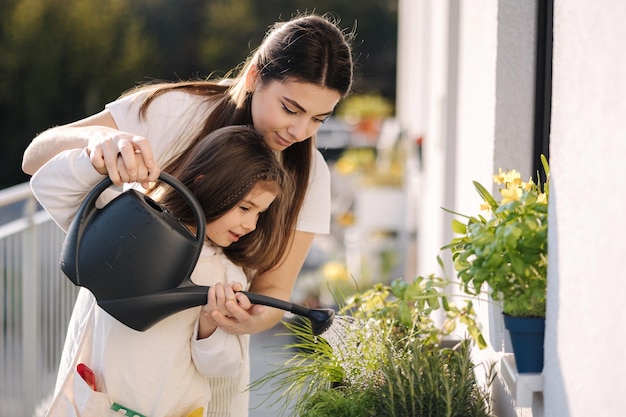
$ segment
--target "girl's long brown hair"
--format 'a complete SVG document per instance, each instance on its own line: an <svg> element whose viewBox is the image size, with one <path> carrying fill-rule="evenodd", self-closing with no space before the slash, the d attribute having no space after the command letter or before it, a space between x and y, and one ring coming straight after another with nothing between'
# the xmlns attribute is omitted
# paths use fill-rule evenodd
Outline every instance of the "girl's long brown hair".
<svg viewBox="0 0 626 417"><path fill-rule="evenodd" d="M261 45L241 67L239 74L227 83L222 80L203 80L166 83L147 87L152 89L141 106L141 116L145 115L147 108L155 98L170 91L178 90L205 97L208 108L212 108L206 119L203 127L194 136L189 147L164 167L164 171L171 172L178 170L182 162L195 152L199 141L209 133L222 127L236 125L253 125L251 110L252 93L246 90L246 76L252 67L256 68L260 85L288 80L309 83L337 91L344 97L350 92L353 75L353 64L350 43L355 32L345 33L338 27L338 22L328 15L305 14L286 22L278 22L268 31ZM287 228L283 241L279 243L281 253L285 251L292 231L295 227L304 199L308 185L314 147L314 137L292 145L282 152L281 159L283 165L293 178L294 190L291 207L285 218Z"/></svg>
<svg viewBox="0 0 626 417"><path fill-rule="evenodd" d="M214 221L239 204L256 185L278 195L268 209L259 216L256 229L224 249L224 253L235 263L248 269L262 272L270 268L279 261L284 247L283 240L289 231L286 219L291 207L292 184L289 175L260 135L253 128L244 126L231 126L216 130L199 140L193 153L188 153L170 173L181 181L196 197L203 208L207 223ZM195 225L196 220L190 207L180 194L165 184L159 184L153 193L167 210L186 224Z"/></svg>

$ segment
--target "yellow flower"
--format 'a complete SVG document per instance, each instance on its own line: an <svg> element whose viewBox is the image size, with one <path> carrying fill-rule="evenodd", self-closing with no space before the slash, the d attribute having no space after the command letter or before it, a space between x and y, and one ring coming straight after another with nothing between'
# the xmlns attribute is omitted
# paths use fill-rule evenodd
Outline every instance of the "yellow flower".
<svg viewBox="0 0 626 417"><path fill-rule="evenodd" d="M523 192L521 188L517 186L507 184L507 188L499 190L503 198L502 199L501 204L505 204L512 201L517 201L521 197Z"/></svg>
<svg viewBox="0 0 626 417"><path fill-rule="evenodd" d="M482 203L480 206L480 210L483 211L489 211L491 210L491 206L490 205L486 203Z"/></svg>
<svg viewBox="0 0 626 417"><path fill-rule="evenodd" d="M521 177L520 173L516 170L510 170L502 175L503 181L507 184L512 183L518 185L521 183Z"/></svg>
<svg viewBox="0 0 626 417"><path fill-rule="evenodd" d="M338 262L331 262L326 263L323 268L323 274L327 280L332 281L347 281L350 279L348 271L345 265Z"/></svg>
<svg viewBox="0 0 626 417"><path fill-rule="evenodd" d="M502 170L500 167L499 172L497 175L493 175L493 179L494 183L498 184L502 184L504 181L504 173L503 175Z"/></svg>
<svg viewBox="0 0 626 417"><path fill-rule="evenodd" d="M544 193L542 193L538 195L537 200L538 203L547 204L548 204L548 202L547 195Z"/></svg>
<svg viewBox="0 0 626 417"><path fill-rule="evenodd" d="M347 175L353 174L358 171L358 167L357 163L353 160L348 158L341 158L336 162L335 166L337 170L340 174Z"/></svg>
<svg viewBox="0 0 626 417"><path fill-rule="evenodd" d="M524 191L532 191L535 185L533 181L531 180L527 181L529 182L522 182L520 186Z"/></svg>
<svg viewBox="0 0 626 417"><path fill-rule="evenodd" d="M337 217L337 223L342 226L349 226L355 223L355 217L353 212L349 211L342 214Z"/></svg>

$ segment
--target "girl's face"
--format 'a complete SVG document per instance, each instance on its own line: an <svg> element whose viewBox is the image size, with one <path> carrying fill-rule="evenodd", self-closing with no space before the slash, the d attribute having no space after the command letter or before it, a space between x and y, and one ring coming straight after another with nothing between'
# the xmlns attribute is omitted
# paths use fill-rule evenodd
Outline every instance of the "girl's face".
<svg viewBox="0 0 626 417"><path fill-rule="evenodd" d="M282 82L274 81L267 84L256 83L252 98L251 108L253 123L256 130L262 134L266 142L273 151L282 151L294 143L303 141L316 133L319 128L331 115L341 96L339 92L327 89L314 84L287 80Z"/></svg>
<svg viewBox="0 0 626 417"><path fill-rule="evenodd" d="M206 237L217 246L226 247L239 240L242 236L255 230L258 218L261 213L266 211L275 198L277 194L266 190L258 184L238 203L238 204L216 220L206 224Z"/></svg>

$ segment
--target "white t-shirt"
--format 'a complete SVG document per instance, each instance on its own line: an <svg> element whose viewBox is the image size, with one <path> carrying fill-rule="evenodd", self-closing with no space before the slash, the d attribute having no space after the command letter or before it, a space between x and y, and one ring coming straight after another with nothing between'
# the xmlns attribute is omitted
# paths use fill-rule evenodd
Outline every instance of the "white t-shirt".
<svg viewBox="0 0 626 417"><path fill-rule="evenodd" d="M150 105L144 118L139 118L139 109L147 93L141 91L110 103L106 107L112 115L119 129L123 131L147 138L151 143L157 163L161 166L174 156L182 151L186 146L183 139L191 139L190 132L203 126L205 114L208 108L204 102L207 98L183 92L172 91L157 97ZM329 233L330 227L330 174L327 164L317 148L313 154L314 160L312 164L309 185L299 217L296 229L302 231L319 234Z"/></svg>
<svg viewBox="0 0 626 417"><path fill-rule="evenodd" d="M248 415L249 352L249 335L235 336L218 329L208 338L197 341L197 327L200 307L193 307L167 317L144 332L136 331L119 322L99 307L90 291L81 288L70 321L58 374L54 401L48 415L57 417L80 416L118 416L108 408L115 402L149 417L185 417L200 406L204 408L204 416L238 417ZM66 231L86 194L104 177L94 169L85 150L75 149L59 153L41 168L31 179L31 186L37 199L62 229ZM228 260L220 249L205 244L190 279L196 284L211 286L218 282L238 282L247 288L247 280L243 271ZM76 364L83 362L96 373L99 392L93 392L76 372ZM101 195L102 199L109 200L120 192L111 187Z"/></svg>

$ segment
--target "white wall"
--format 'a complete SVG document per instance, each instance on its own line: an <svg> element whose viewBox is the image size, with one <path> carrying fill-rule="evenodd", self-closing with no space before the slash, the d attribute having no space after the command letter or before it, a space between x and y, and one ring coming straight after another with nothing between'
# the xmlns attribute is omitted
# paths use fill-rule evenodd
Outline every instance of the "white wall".
<svg viewBox="0 0 626 417"><path fill-rule="evenodd" d="M440 273L436 258L440 245L422 245L422 242L443 242L442 232L443 212L440 208L443 204L445 185L446 128L447 81L448 1L427 1L401 0L399 9L400 47L399 51L400 57L398 65L398 117L409 138L419 135L423 138L423 164L417 168L420 172L410 172L409 181L416 180L412 176L419 175L419 181L415 183L416 201L415 217L418 228L416 274ZM403 56L407 49L411 50Z"/></svg>
<svg viewBox="0 0 626 417"><path fill-rule="evenodd" d="M497 2L489 0L481 0L468 7L466 3L461 3L460 36L461 44L458 71L458 95L456 157L455 179L452 185L455 191L455 205L449 208L459 212L472 214L477 213L481 200L471 182L475 180L489 187L493 173L496 95L497 36ZM489 309L486 303L477 307L484 320L485 324L489 324L488 313ZM490 327L485 325L484 333L487 340L494 339ZM450 230L451 215L446 215L448 220L446 227ZM501 343L491 343L499 350ZM451 274L454 269L450 266Z"/></svg>
<svg viewBox="0 0 626 417"><path fill-rule="evenodd" d="M560 417L623 416L626 387L626 361L623 357L626 335L623 329L626 318L626 274L623 260L626 256L626 55L623 51L626 38L626 3L622 0L555 0L553 94L550 157L552 180L550 207L548 301L543 407L532 411L538 416ZM398 73L399 106L408 105L399 114L401 123L424 136L424 164L420 173L422 185L415 191L421 204L416 213L419 246L419 273L432 273L434 257L446 236L446 220L438 210L441 203L451 202L459 212L473 212L480 201L471 186L471 179L487 184L498 167L519 169L524 176L530 176L534 71L534 10L538 1L494 0L400 0L401 36L407 36L419 47L405 56ZM530 415L528 410L502 408L497 416ZM497 335L490 335L494 350L498 350ZM415 79L408 83L407 76L413 68ZM450 36L457 33L458 44Z"/></svg>
<svg viewBox="0 0 626 417"><path fill-rule="evenodd" d="M477 180L489 189L493 188L492 176L500 168L507 169L516 168L526 176L530 175L532 154L533 122L536 20L536 2L510 0L486 1L461 1L459 64L457 69L458 85L458 94L455 177L451 186L455 187L454 209L459 212L474 214L478 212L481 201L472 184L472 180ZM478 310L483 322L483 331L491 346L493 360L499 356L496 352L506 349L510 353L510 342L504 329L500 309L492 304L482 303ZM515 409L506 387L497 379L494 384L494 412L500 417L531 414L529 409Z"/></svg>
<svg viewBox="0 0 626 417"><path fill-rule="evenodd" d="M550 238L545 383L545 415L551 417L624 416L624 396L626 392L626 363L624 359L626 308L626 273L624 269L626 246L626 184L626 56L623 49L626 36L626 3L622 0L607 0L596 2L581 0L555 1L553 94L551 144L552 191L550 209Z"/></svg>
<svg viewBox="0 0 626 417"><path fill-rule="evenodd" d="M443 255L448 275L454 275L448 253L438 250L452 238L450 226L452 217L440 208L445 207L464 213L477 213L481 201L472 184L474 179L489 187L497 167L519 169L526 177L531 175L534 95L536 1L498 0L400 0L400 54L398 78L398 116L405 129L417 130L423 137L423 163L419 172L419 186L415 192L419 203L415 214L417 226L417 274L440 273L435 257ZM485 303L479 307L485 334L491 343L493 358L506 344L500 311ZM496 386L497 416L530 415L527 410L515 410L505 388ZM403 45L417 44L416 48L403 56Z"/></svg>

